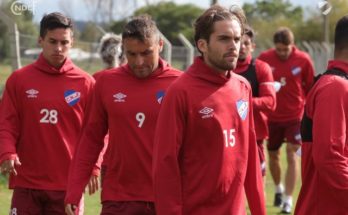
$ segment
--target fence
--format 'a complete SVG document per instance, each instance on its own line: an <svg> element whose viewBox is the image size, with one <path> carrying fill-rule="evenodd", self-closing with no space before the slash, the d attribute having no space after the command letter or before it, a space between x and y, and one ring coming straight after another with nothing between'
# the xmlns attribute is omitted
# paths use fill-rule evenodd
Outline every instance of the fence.
<svg viewBox="0 0 348 215"><path fill-rule="evenodd" d="M75 41L74 45L69 54L74 63L90 73L93 73L103 68L103 65L98 53L98 43L85 42L81 41ZM192 62L194 57L199 54L192 44L189 44L188 40L181 35L180 37L183 42L183 46L172 46L168 40L165 44L164 50L161 54L162 57L168 61L175 67L184 71ZM298 48L307 52L312 57L316 73L321 73L325 71L327 65L327 61L333 57L333 46L325 43L303 41L297 44ZM37 38L30 35L26 35L20 34L19 39L21 59L22 65L25 65L35 60L41 51L37 43ZM260 46L254 51L254 57L257 57L261 51L268 49L272 46L272 42L267 42L266 45Z"/></svg>

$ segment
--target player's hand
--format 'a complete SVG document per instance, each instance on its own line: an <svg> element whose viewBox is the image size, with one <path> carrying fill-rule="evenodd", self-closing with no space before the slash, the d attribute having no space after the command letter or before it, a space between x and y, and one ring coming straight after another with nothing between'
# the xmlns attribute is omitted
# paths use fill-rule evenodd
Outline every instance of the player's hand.
<svg viewBox="0 0 348 215"><path fill-rule="evenodd" d="M71 204L66 204L65 207L65 211L67 215L75 215L76 206Z"/></svg>
<svg viewBox="0 0 348 215"><path fill-rule="evenodd" d="M88 184L88 191L89 195L91 195L98 191L99 187L99 183L98 176L92 175Z"/></svg>
<svg viewBox="0 0 348 215"><path fill-rule="evenodd" d="M21 164L18 157L16 157L15 160L6 160L1 163L0 167L1 173L5 175L8 174L12 174L17 175L16 166L20 166Z"/></svg>

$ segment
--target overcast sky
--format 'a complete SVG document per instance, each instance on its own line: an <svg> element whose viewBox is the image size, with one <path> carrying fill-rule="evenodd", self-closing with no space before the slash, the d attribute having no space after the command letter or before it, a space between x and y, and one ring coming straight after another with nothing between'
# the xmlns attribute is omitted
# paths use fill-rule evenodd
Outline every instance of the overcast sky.
<svg viewBox="0 0 348 215"><path fill-rule="evenodd" d="M44 13L49 13L54 11L58 11L66 13L71 13L70 16L76 20L82 20L87 21L91 19L88 14L88 8L84 8L86 4L81 0L19 0L19 1L33 6L29 6L34 12L34 20L38 23L41 19ZM178 4L191 3L195 4L200 7L205 8L209 6L211 0L173 0ZM320 0L289 0L294 5L298 5L306 7L315 7ZM219 0L219 3L223 5L228 6L235 4L242 5L246 2L251 3L259 0ZM142 2L146 2L140 0L139 6L143 6Z"/></svg>

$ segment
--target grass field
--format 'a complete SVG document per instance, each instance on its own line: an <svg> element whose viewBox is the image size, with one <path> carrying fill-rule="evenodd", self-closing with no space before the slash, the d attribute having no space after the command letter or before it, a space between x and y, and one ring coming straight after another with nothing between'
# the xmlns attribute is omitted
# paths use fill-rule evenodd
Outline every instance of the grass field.
<svg viewBox="0 0 348 215"><path fill-rule="evenodd" d="M6 188L6 179L2 176L0 176L0 215L7 214L9 210L11 195L12 192ZM267 203L266 201L267 213L269 215L276 215L280 213L280 209L272 206L273 202L274 188L272 180L268 170L266 182L266 187ZM98 193L91 196L87 195L85 197L85 215L96 215L100 213L100 204L99 193ZM297 198L300 187L300 180L299 178L294 195L294 203L296 203ZM285 150L282 153L282 166L284 170L286 166L285 155Z"/></svg>

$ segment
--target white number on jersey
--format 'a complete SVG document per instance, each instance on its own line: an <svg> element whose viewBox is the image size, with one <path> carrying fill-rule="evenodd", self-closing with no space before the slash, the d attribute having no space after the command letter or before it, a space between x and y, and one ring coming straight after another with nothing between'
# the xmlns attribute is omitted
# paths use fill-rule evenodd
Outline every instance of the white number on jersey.
<svg viewBox="0 0 348 215"><path fill-rule="evenodd" d="M236 139L234 135L235 129L225 129L224 128L223 133L225 137L225 146L228 147L234 147L236 142Z"/></svg>
<svg viewBox="0 0 348 215"><path fill-rule="evenodd" d="M286 77L281 77L280 80L281 86L285 86L286 84Z"/></svg>
<svg viewBox="0 0 348 215"><path fill-rule="evenodd" d="M145 120L145 114L141 112L140 112L136 114L136 117L135 117L139 124L138 125L139 128L141 128Z"/></svg>
<svg viewBox="0 0 348 215"><path fill-rule="evenodd" d="M44 115L43 116L40 120L40 123L44 123L57 124L58 120L58 114L57 110L52 109L52 110L45 109L41 109L40 114Z"/></svg>
<svg viewBox="0 0 348 215"><path fill-rule="evenodd" d="M10 210L10 215L17 215L17 210L18 209L14 208Z"/></svg>

